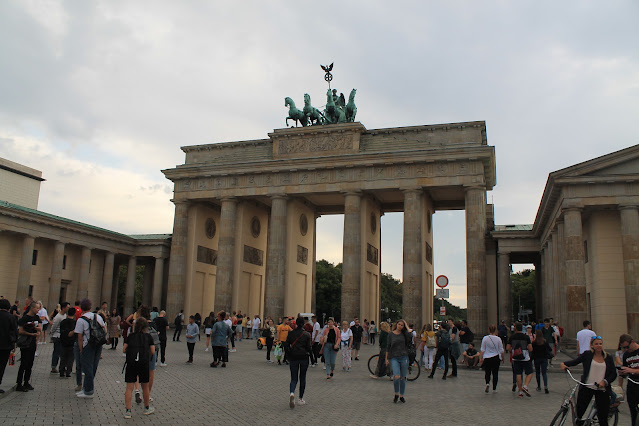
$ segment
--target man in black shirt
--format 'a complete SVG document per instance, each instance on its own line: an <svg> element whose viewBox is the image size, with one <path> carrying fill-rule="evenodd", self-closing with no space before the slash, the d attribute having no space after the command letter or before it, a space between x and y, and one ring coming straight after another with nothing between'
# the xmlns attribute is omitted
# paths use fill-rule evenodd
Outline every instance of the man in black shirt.
<svg viewBox="0 0 639 426"><path fill-rule="evenodd" d="M636 382L639 382L639 344L628 334L624 334L620 336L619 345L624 352L622 357L623 365L620 370L620 372L624 377L628 377ZM639 398L639 385L631 382L628 379L626 391L626 399L629 405L632 420L631 424L637 425Z"/></svg>
<svg viewBox="0 0 639 426"><path fill-rule="evenodd" d="M7 299L1 299L0 302L0 383L1 385L4 373L11 351L14 349L17 338L17 322L15 316L9 313L10 304ZM1 389L0 389L0 394L5 392Z"/></svg>
<svg viewBox="0 0 639 426"><path fill-rule="evenodd" d="M28 310L18 322L19 328L19 335L29 336L29 340L24 347L21 347L21 363L18 371L16 391L26 392L30 390L34 390L30 383L31 373L37 346L37 340L41 333L40 319L37 314L39 305L35 302L31 302Z"/></svg>
<svg viewBox="0 0 639 426"><path fill-rule="evenodd" d="M360 349L363 332L363 327L360 325L358 317L354 319L355 325L351 326L351 330L353 335L353 339L352 350L353 359L359 360L358 353Z"/></svg>
<svg viewBox="0 0 639 426"><path fill-rule="evenodd" d="M13 307L12 305L9 312L15 316L16 317L16 321L20 316L19 307L19 302L17 299L14 303Z"/></svg>
<svg viewBox="0 0 639 426"><path fill-rule="evenodd" d="M466 320L462 320L462 324L459 330L460 342L462 347L462 351L467 351L469 344L473 341L474 337L472 332L469 328Z"/></svg>
<svg viewBox="0 0 639 426"><path fill-rule="evenodd" d="M467 368L476 368L479 360L480 355L476 349L475 350L474 345L472 342L468 344L468 348L463 352L464 362L467 366Z"/></svg>
<svg viewBox="0 0 639 426"><path fill-rule="evenodd" d="M169 328L168 322L165 316L166 312L163 310L159 314L159 316L154 319L156 329L160 340L160 361L159 365L162 367L166 367L165 358L167 337L166 333Z"/></svg>

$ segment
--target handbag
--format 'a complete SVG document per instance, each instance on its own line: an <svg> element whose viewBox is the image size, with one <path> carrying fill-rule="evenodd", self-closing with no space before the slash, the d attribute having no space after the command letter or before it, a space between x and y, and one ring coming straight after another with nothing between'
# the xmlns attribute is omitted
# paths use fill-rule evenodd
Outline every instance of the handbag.
<svg viewBox="0 0 639 426"><path fill-rule="evenodd" d="M33 344L35 337L35 336L26 335L21 333L18 337L18 338L16 343L18 348L29 348Z"/></svg>

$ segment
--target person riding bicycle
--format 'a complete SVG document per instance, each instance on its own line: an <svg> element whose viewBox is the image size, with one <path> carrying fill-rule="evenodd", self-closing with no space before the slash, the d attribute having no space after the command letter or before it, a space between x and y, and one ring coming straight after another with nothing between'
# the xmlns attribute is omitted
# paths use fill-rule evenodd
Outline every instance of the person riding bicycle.
<svg viewBox="0 0 639 426"><path fill-rule="evenodd" d="M590 350L585 351L574 360L567 361L561 364L561 369L565 370L570 367L583 363L583 374L580 381L589 385L580 387L578 395L576 408L578 417L581 419L594 395L600 425L604 426L608 425L608 416L610 405L611 385L617 376L616 370L613 357L605 352L603 348L603 341L601 336L595 336L591 339L590 346Z"/></svg>
<svg viewBox="0 0 639 426"><path fill-rule="evenodd" d="M639 382L639 343L636 342L630 334L622 334L620 337L619 345L624 353L622 359L623 363L620 369L620 375L629 378L635 382ZM639 400L639 385L628 380L626 391L626 397L630 410L633 425L637 425Z"/></svg>

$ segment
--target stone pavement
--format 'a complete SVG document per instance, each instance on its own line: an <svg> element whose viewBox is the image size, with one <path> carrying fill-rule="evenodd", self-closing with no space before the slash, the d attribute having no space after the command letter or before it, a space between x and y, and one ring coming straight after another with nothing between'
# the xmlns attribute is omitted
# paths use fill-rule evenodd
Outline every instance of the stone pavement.
<svg viewBox="0 0 639 426"><path fill-rule="evenodd" d="M534 392L535 380L531 381L532 397L520 399L511 391L512 375L507 371L501 371L498 394L484 393L483 372L460 368L459 377L442 381L440 369L434 380L429 380L423 371L417 381L407 383L406 404L393 404L393 386L391 381L370 379L366 361L374 352L373 346L364 346L360 361L353 361L352 373L342 373L340 354L334 380L327 383L323 369L309 367L305 399L308 405L288 409L288 387L290 376L288 367L265 363L266 350L257 350L254 339L237 342L238 352L230 354L228 368L209 368L213 352L204 352L205 341L197 342L194 365L185 365L187 350L185 342L168 342L166 368L158 367L152 394L156 412L149 416L142 415L143 407L134 403L132 420L124 420L124 388L122 369L124 361L120 351L104 350L96 381L96 398L82 401L74 396L75 379L63 379L49 373L52 344L39 346L39 355L35 363L32 383L36 390L28 393L12 392L0 400L0 424L22 425L31 424L166 424L252 424L376 424L509 425L548 425L570 387L565 375L557 373L549 376L550 395ZM18 365L6 369L4 384L14 381ZM630 424L627 404L623 403L619 425Z"/></svg>

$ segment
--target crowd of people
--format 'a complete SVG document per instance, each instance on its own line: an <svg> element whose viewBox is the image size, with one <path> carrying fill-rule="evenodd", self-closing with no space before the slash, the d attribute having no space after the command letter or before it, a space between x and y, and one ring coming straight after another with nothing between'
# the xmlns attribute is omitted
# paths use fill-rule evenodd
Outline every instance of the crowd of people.
<svg viewBox="0 0 639 426"><path fill-rule="evenodd" d="M499 325L490 325L477 348L475 336L466 321L456 322L451 319L434 325L425 324L419 333L414 326L401 319L393 323L384 321L377 325L366 320L361 325L358 318L340 323L330 317L322 327L316 317L281 317L275 322L272 318L221 311L202 318L200 314L190 315L186 320L187 365L193 364L195 348L203 329L206 340L205 351L212 350L211 368L226 367L237 340L260 339L266 350L266 362L288 365L290 370L289 403L290 408L305 404L306 375L308 368L324 363L327 381L333 381L339 351L343 373L350 373L353 362L358 362L361 344L378 344L379 360L372 378L388 377L393 381L394 403L406 403L406 384L408 367L424 368L432 380L438 368L443 370L442 380L458 377L458 366L485 371L485 393L497 392L500 366L510 357L513 389L520 398L532 396L529 387L535 373L537 391L549 393L547 369L559 350L563 331L549 318L528 327L517 321L509 331L504 321ZM51 374L58 374L61 379L71 378L75 370L77 398L94 398L94 382L104 346L115 351L123 338L122 355L125 359L125 418L131 418L133 395L137 404L143 404L145 416L154 412L152 391L156 366L166 367L167 333L170 327L164 311L142 305L133 313L125 317L104 303L94 310L90 299L57 305L51 316L40 302L27 298L21 308L18 301L12 306L7 299L0 299L0 384L8 361L19 348L20 354L16 392L33 392L32 369L39 345L52 343ZM611 386L619 374L639 382L639 345L630 335L624 334L620 338L617 352L613 355L605 352L602 338L592 331L589 321L584 321L584 328L576 334L578 357L561 364L562 370L581 363L584 369L581 381L593 385L581 386L577 402L577 414L582 415L593 398L600 414L600 423L605 425L612 392ZM632 418L636 423L639 386L629 381L626 392ZM182 310L174 319L173 341L180 342L186 317ZM299 386L299 396L295 399L295 391Z"/></svg>

